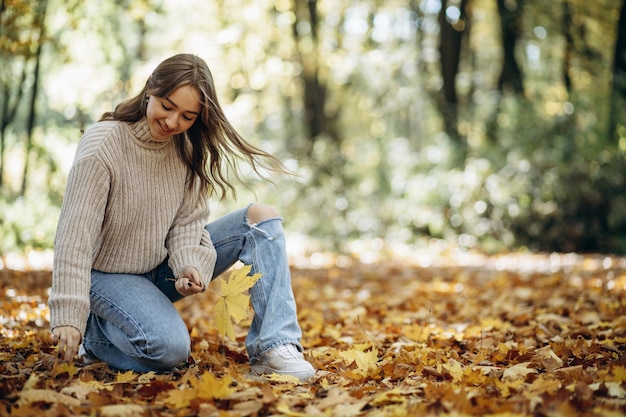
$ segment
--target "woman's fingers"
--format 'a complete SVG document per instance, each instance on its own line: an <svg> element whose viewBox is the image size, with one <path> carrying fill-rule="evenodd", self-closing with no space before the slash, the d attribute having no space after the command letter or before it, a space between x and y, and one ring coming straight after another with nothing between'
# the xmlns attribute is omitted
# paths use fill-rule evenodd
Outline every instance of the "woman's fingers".
<svg viewBox="0 0 626 417"><path fill-rule="evenodd" d="M79 348L81 338L80 333L77 329L71 326L61 326L52 330L52 342L57 345L57 350L59 358L61 358L66 361L72 361L74 357L77 353Z"/></svg>
<svg viewBox="0 0 626 417"><path fill-rule="evenodd" d="M186 296L196 294L204 291L205 289L201 281L199 272L195 268L189 267L185 267L181 272L178 279L176 281L175 288L181 295Z"/></svg>
<svg viewBox="0 0 626 417"><path fill-rule="evenodd" d="M184 277L180 278L176 281L175 287L177 291L180 295L186 296L196 294L204 291L204 285L196 283L189 278Z"/></svg>

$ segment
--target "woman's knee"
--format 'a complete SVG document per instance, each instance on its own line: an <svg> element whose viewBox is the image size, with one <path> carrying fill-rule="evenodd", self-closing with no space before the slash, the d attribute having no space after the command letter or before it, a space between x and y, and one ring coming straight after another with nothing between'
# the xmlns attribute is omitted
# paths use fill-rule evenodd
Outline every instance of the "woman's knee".
<svg viewBox="0 0 626 417"><path fill-rule="evenodd" d="M161 370L168 370L173 368L183 362L187 361L191 351L191 341L189 332L183 320L178 316L173 316L161 315L162 327L155 327L153 322L150 326L144 326L142 332L131 339L135 346L137 356L136 359L140 361L145 365L151 368Z"/></svg>
<svg viewBox="0 0 626 417"><path fill-rule="evenodd" d="M149 366L161 370L169 370L182 363L186 362L191 352L190 339L187 334L186 337L168 337L165 335L159 340L154 342L150 350L141 360Z"/></svg>
<svg viewBox="0 0 626 417"><path fill-rule="evenodd" d="M270 219L279 217L279 213L271 206L260 203L253 203L248 209L247 218L248 216L248 221L252 224L257 224L263 221Z"/></svg>

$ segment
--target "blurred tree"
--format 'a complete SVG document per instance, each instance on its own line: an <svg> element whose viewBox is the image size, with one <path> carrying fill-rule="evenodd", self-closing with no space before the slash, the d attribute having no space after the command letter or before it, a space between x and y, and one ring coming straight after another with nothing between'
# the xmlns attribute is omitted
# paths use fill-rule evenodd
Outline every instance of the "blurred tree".
<svg viewBox="0 0 626 417"><path fill-rule="evenodd" d="M449 137L456 143L457 147L464 150L465 144L458 129L458 108L459 102L457 94L457 79L461 58L463 34L469 32L469 27L466 14L467 0L444 0L438 15L438 20L440 28L439 54L442 80L442 86L441 91L443 99L438 101L444 128ZM466 153L462 151L462 159Z"/></svg>
<svg viewBox="0 0 626 417"><path fill-rule="evenodd" d="M35 36L38 41L33 58L35 62L33 72L33 80L30 92L28 111L25 135L24 165L22 175L22 181L20 195L24 196L26 192L31 152L33 148L33 135L36 119L36 104L40 86L40 73L42 57L42 52L45 36L45 25L47 4L47 0L40 0L35 11L35 26L38 31Z"/></svg>
<svg viewBox="0 0 626 417"><path fill-rule="evenodd" d="M42 40L38 37L42 28L43 21L38 14L42 11L38 6L38 1L18 0L6 5L3 0L0 10L0 54L2 65L0 66L1 112L0 137L0 190L5 186L5 166L6 136L7 128L19 118L18 110L22 102L24 92L28 89L28 84L32 69L30 67L39 45ZM21 131L20 127L14 126L17 132Z"/></svg>
<svg viewBox="0 0 626 417"><path fill-rule="evenodd" d="M499 27L502 62L497 83L498 98L490 115L485 120L486 130L487 128L486 136L492 144L498 143L498 117L501 113L501 107L503 94L512 94L524 98L524 81L522 72L517 57L519 50L519 39L522 34L522 24L524 0L497 0L497 8L499 20Z"/></svg>
<svg viewBox="0 0 626 417"><path fill-rule="evenodd" d="M626 0L624 0L621 7L620 14L617 24L617 32L613 60L612 83L612 89L610 115L610 131L618 138L621 136L626 143L626 122L619 116L624 114L626 103ZM622 130L621 135L618 129Z"/></svg>
<svg viewBox="0 0 626 417"><path fill-rule="evenodd" d="M523 14L523 0L497 0L498 12L500 18L501 38L501 42L503 53L503 61L500 75L497 86L500 91L509 90L515 94L524 94L524 86L523 77L519 66L517 62L516 55L518 40L521 34L521 21Z"/></svg>
<svg viewBox="0 0 626 417"><path fill-rule="evenodd" d="M339 150L342 139L337 127L340 107L335 107L333 112L327 102L329 92L328 79L321 76L322 68L326 63L324 57L320 57L321 48L319 34L320 17L317 0L294 0L294 19L292 29L298 64L302 69L303 98L305 123L307 128L305 154L307 158L313 158L313 148L317 140L329 140L335 150ZM337 40L342 36L336 32Z"/></svg>
<svg viewBox="0 0 626 417"><path fill-rule="evenodd" d="M308 138L312 144L307 148L312 149L312 145L326 130L326 119L324 109L325 100L327 89L325 84L319 78L319 48L318 41L319 19L316 0L294 0L294 7L293 34L297 48L298 57L303 69L304 98L305 110L305 120L308 127Z"/></svg>

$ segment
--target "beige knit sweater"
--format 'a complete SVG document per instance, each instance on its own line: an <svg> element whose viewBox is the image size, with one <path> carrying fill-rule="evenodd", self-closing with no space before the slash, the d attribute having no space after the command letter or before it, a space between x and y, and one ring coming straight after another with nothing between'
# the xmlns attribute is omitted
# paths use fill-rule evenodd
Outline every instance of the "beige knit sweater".
<svg viewBox="0 0 626 417"><path fill-rule="evenodd" d="M216 254L205 226L209 213L208 201L190 190L186 183L188 169L178 155L173 141L159 142L153 140L145 119L134 124L115 121L99 122L87 129L79 144L68 179L55 239L52 291L49 300L51 329L63 325L75 326L84 335L90 305L89 296L92 269L112 273L142 274L154 269L169 255L169 264L176 277L184 266L193 266L200 272L204 284L208 285L215 265Z"/></svg>

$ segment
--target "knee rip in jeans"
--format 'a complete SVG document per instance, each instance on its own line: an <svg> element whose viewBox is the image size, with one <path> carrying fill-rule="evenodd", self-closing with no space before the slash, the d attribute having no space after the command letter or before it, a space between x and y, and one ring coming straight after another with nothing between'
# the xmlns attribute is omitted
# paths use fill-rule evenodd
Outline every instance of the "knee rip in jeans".
<svg viewBox="0 0 626 417"><path fill-rule="evenodd" d="M247 222L248 228L249 226L251 230L259 231L258 232L265 236L268 241L272 241L276 238L273 236L267 231L261 228L264 224L270 221L280 221L280 218L276 217L278 218L264 220L260 223L250 223L249 219Z"/></svg>
<svg viewBox="0 0 626 417"><path fill-rule="evenodd" d="M249 206L246 216L246 223L251 229L259 232L265 236L269 241L273 241L275 237L260 227L265 223L272 221L281 220L277 211L272 207L263 204L255 203Z"/></svg>
<svg viewBox="0 0 626 417"><path fill-rule="evenodd" d="M248 206L246 215L249 222L254 224L258 224L266 220L279 217L278 212L272 207L264 204L258 203L253 203Z"/></svg>

